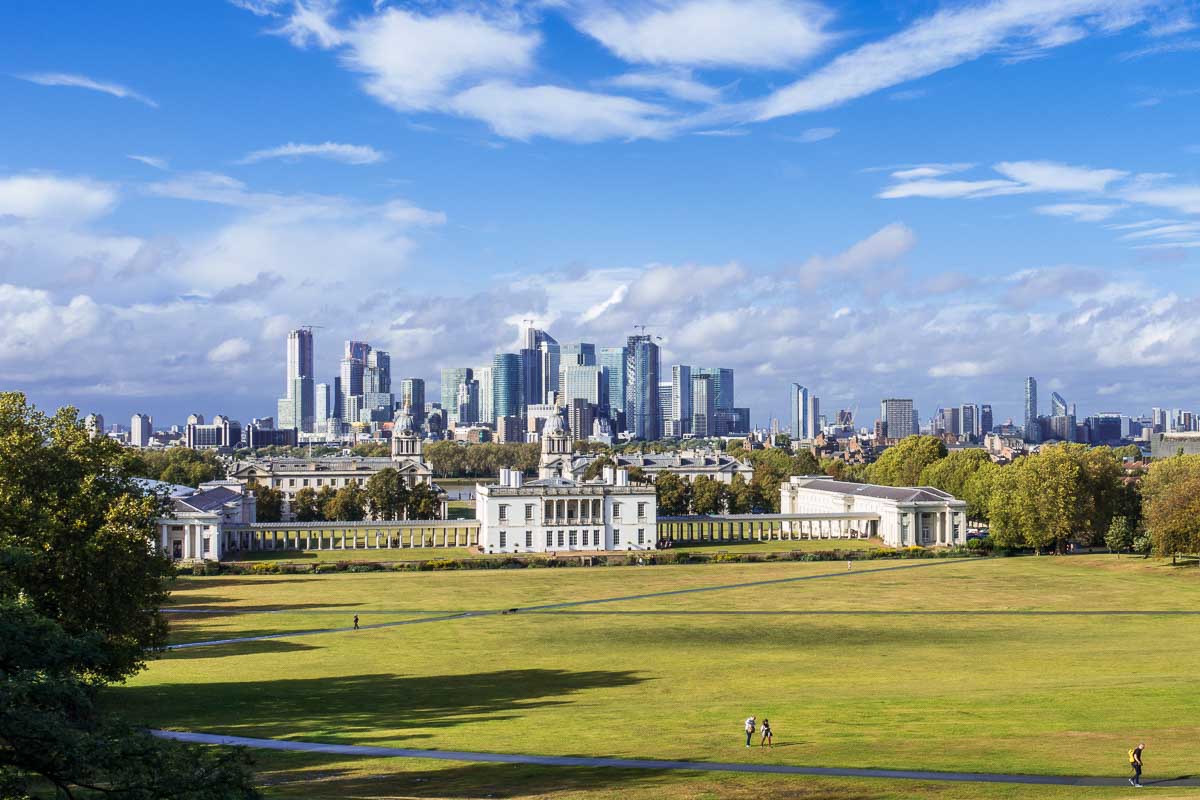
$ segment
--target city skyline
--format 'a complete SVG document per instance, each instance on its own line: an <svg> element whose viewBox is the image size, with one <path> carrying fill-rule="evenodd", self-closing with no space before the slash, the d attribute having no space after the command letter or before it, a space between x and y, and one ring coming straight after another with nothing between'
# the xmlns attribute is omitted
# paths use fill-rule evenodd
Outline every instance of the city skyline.
<svg viewBox="0 0 1200 800"><path fill-rule="evenodd" d="M270 414L287 390L276 377L279 339L302 325L323 326L315 358L328 365L335 341L363 340L392 355L392 373L435 381L441 367L490 365L491 353L519 353L522 319L566 341L617 347L640 324L659 337L664 381L671 363L723 365L738 372L738 399L760 425L788 418L786 386L799 380L829 408L872 408L882 397L911 397L925 415L946 404L990 402L998 419L1023 420L1020 380L1037 374L1042 395L1057 391L1087 413L1193 406L1200 377L1200 334L1192 320L1200 277L1200 141L1190 79L1197 63L1194 11L1188 3L1100 0L912 5L686 0L649 4L380 4L354 0L299 7L279 0L240 1L197 8L83 6L66 15L34 2L4 13L7 46L0 55L0 97L17 123L0 134L0 374L44 408L70 404L120 420L141 409L178 422L195 409L245 419ZM484 48L480 59L449 45L427 54L429 82L374 52L413 52L433 32ZM686 18L719 36L653 36L653 23ZM197 69L220 51L224 70ZM314 383L330 385L333 375L321 366Z"/></svg>

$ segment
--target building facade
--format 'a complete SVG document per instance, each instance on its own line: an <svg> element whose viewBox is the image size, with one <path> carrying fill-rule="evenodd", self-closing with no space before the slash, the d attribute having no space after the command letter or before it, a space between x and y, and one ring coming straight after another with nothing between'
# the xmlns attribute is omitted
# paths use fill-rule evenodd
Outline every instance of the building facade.
<svg viewBox="0 0 1200 800"><path fill-rule="evenodd" d="M170 497L169 513L157 521L157 545L162 553L173 561L220 560L228 545L226 527L254 523L256 507L254 493L237 481L227 480L205 483L188 495Z"/></svg>
<svg viewBox="0 0 1200 800"><path fill-rule="evenodd" d="M519 470L501 470L498 482L476 485L476 517L480 524L479 541L484 551L490 553L511 553L652 550L657 547L657 507L654 486L631 485L624 471L607 468L602 479L584 482L554 476L525 482Z"/></svg>
<svg viewBox="0 0 1200 800"><path fill-rule="evenodd" d="M881 401L880 419L884 422L885 435L887 439L898 440L915 434L919 431L915 419L915 413L912 399L886 398Z"/></svg>
<svg viewBox="0 0 1200 800"><path fill-rule="evenodd" d="M625 371L626 375L625 398L626 427L632 439L651 441L661 438L659 398L659 348L650 335L643 334L627 337Z"/></svg>

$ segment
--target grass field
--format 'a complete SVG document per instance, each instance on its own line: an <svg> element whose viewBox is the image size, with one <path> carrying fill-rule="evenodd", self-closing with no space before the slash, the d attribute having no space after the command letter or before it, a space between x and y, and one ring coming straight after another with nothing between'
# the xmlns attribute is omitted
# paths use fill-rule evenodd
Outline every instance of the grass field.
<svg viewBox="0 0 1200 800"><path fill-rule="evenodd" d="M172 615L176 641L348 626L354 612L366 623L399 621L447 611L499 609L804 577L814 579L495 616L483 616L173 651L109 697L130 717L156 727L327 742L500 752L657 758L835 766L1121 776L1128 747L1137 737L1147 740L1148 776L1176 777L1196 770L1200 704L1194 654L1200 651L1200 617L1166 613L1200 610L1200 574L1155 561L1080 557L857 563L850 573L836 563L783 563L471 572L186 578L178 580L175 608L275 612ZM259 752L260 771L271 795L299 797L586 797L1081 798L1130 796L1132 790L561 768ZM772 718L778 747L770 751L743 748L739 726L749 712ZM1155 797L1200 797L1200 789L1155 789Z"/></svg>

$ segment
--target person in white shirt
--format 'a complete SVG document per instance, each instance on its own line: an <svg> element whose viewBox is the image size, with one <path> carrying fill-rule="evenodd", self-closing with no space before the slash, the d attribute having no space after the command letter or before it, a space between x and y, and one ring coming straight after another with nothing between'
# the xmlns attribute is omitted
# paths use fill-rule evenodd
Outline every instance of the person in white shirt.
<svg viewBox="0 0 1200 800"><path fill-rule="evenodd" d="M755 732L756 724L756 718L752 715L746 719L744 726L746 735L746 747L749 748L751 746L751 742Z"/></svg>

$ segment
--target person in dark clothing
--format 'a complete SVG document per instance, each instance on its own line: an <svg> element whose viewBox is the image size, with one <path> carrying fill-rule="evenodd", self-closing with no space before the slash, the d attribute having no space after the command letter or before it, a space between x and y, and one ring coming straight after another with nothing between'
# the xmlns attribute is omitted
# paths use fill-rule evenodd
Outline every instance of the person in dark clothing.
<svg viewBox="0 0 1200 800"><path fill-rule="evenodd" d="M773 735L769 720L765 717L760 726L761 738L760 747L773 747Z"/></svg>
<svg viewBox="0 0 1200 800"><path fill-rule="evenodd" d="M353 619L353 630L360 630L359 620L359 616L356 614Z"/></svg>
<svg viewBox="0 0 1200 800"><path fill-rule="evenodd" d="M1133 776L1129 778L1129 782L1136 787L1141 787L1142 759L1142 752L1144 748L1144 743L1139 743L1135 748L1129 751L1130 766L1133 772Z"/></svg>

